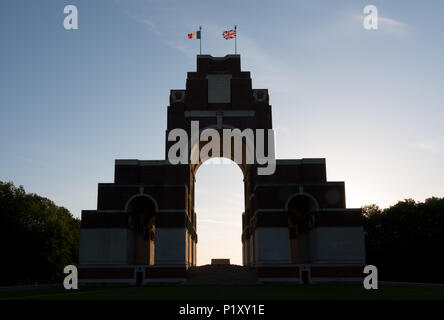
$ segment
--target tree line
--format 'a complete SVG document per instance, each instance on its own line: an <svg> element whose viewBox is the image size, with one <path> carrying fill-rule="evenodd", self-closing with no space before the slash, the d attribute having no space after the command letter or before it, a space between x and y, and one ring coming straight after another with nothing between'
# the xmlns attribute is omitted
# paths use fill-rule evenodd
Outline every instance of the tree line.
<svg viewBox="0 0 444 320"><path fill-rule="evenodd" d="M16 188L12 182L0 182L0 241L1 245L0 286L60 282L63 278L63 268L70 264L78 265L80 220L74 217L67 209L57 206L49 199L33 194L27 194L22 186ZM395 205L385 209L372 205L363 207L363 222L365 235L367 264L378 266L379 280L396 281L435 282L444 283L444 249L444 198L431 198L419 203L409 199L399 202Z"/></svg>
<svg viewBox="0 0 444 320"><path fill-rule="evenodd" d="M385 209L372 205L363 207L364 225L366 244L366 254L367 264L378 266L379 280L393 281L426 282L444 283L444 198L430 198L422 202L416 202L411 199L407 199Z"/></svg>
<svg viewBox="0 0 444 320"><path fill-rule="evenodd" d="M16 188L12 182L5 183L0 181L0 224L1 228L0 235L1 258L0 269L0 286L61 282L63 278L63 268L70 264L77 264L78 260L80 225L80 220L75 218L67 209L57 206L49 199L33 194L27 194L22 186Z"/></svg>

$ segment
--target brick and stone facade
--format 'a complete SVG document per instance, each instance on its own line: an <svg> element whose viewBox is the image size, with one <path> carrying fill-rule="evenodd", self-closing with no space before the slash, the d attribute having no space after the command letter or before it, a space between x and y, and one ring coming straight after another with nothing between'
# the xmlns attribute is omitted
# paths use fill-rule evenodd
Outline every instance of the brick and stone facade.
<svg viewBox="0 0 444 320"><path fill-rule="evenodd" d="M258 163L240 164L244 177L245 210L242 214L242 231L243 265L254 268L261 280L309 281L355 280L361 278L365 259L361 209L346 209L344 182L327 182L325 159L301 159L293 160L277 159L275 172L271 175L257 175ZM145 283L157 281L183 282L188 268L196 265L196 246L198 239L196 228L197 215L194 209L194 195L195 175L201 163L172 165L168 160L115 160L114 183L99 183L97 210L83 211L80 247L80 279L84 282L100 282ZM203 145L191 137L191 121L199 121L200 131L211 127L221 132L224 128L253 129L272 129L272 113L267 89L252 89L251 73L240 71L240 55L230 55L220 58L204 55L197 55L197 71L188 73L185 90L171 90L165 144L165 159L174 141L167 141L170 131L177 128L186 129L189 139L189 156ZM221 133L221 149L224 147Z"/></svg>

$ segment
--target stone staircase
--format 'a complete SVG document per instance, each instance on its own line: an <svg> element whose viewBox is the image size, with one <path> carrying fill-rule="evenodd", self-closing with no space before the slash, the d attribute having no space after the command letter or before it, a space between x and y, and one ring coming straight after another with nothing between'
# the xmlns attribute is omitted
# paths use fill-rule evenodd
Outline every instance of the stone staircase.
<svg viewBox="0 0 444 320"><path fill-rule="evenodd" d="M187 280L185 284L197 285L206 284L253 284L258 283L254 269L247 267L240 266L236 265L203 265L205 266L191 267L187 272Z"/></svg>

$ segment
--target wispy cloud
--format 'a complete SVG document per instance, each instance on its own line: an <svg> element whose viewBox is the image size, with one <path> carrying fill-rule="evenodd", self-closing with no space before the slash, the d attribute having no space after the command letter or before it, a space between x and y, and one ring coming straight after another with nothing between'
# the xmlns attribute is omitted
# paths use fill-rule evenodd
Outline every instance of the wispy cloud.
<svg viewBox="0 0 444 320"><path fill-rule="evenodd" d="M140 17L128 11L125 11L128 17L141 24L145 26L164 44L182 53L189 58L192 59L195 57L195 52L189 48L183 45L176 41L173 41L163 29L162 27L151 20L150 18Z"/></svg>
<svg viewBox="0 0 444 320"><path fill-rule="evenodd" d="M194 31L197 26L193 22L192 14L188 15L175 8L161 2L151 1L147 8L147 3L138 1L129 3L119 0L115 0L117 4L121 6L127 16L136 22L144 26L164 44L171 48L176 50L183 54L190 59L195 59L196 55L196 43L193 43L186 39L186 33ZM290 67L280 60L267 53L267 49L259 44L262 39L256 40L252 35L243 32L239 33L238 46L239 52L242 52L244 65L246 70L254 68L255 72L254 82L255 87L266 87L275 92L290 92L294 91L294 75L289 72ZM222 32L228 26L220 25L213 21L203 21L204 31L202 45L204 54L208 52L208 48L212 48L210 54L218 54L218 52L230 53L234 46L233 40L226 41L221 37ZM168 21L164 20L165 14L169 17Z"/></svg>
<svg viewBox="0 0 444 320"><path fill-rule="evenodd" d="M385 17L379 17L379 24L380 22L383 26L387 26L399 28L403 28L407 27L407 24L403 22L391 18Z"/></svg>
<svg viewBox="0 0 444 320"><path fill-rule="evenodd" d="M373 31L380 31L388 34L395 35L406 35L408 28L408 24L399 20L392 18L386 16L378 15L378 29ZM350 13L346 15L355 22L353 23L358 23L362 25L365 17L365 14L360 14Z"/></svg>
<svg viewBox="0 0 444 320"><path fill-rule="evenodd" d="M411 146L412 147L417 150L431 154L438 154L442 153L442 149L437 142L429 140L430 141L421 141L413 143Z"/></svg>

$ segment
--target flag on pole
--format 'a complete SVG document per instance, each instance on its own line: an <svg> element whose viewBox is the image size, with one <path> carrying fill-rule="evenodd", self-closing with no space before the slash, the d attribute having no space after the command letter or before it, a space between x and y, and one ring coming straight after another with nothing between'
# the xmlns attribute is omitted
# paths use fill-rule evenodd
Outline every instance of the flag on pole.
<svg viewBox="0 0 444 320"><path fill-rule="evenodd" d="M194 32L188 34L188 39L201 39L201 31L198 31Z"/></svg>
<svg viewBox="0 0 444 320"><path fill-rule="evenodd" d="M202 54L202 37L201 39L202 26L199 26L199 31L194 32L190 33L188 33L188 39L199 39L200 41L200 54Z"/></svg>
<svg viewBox="0 0 444 320"><path fill-rule="evenodd" d="M225 30L222 34L223 36L226 40L235 38L235 54L237 54L237 36L236 32L237 28L237 24L236 26L235 24L234 29L226 31Z"/></svg>
<svg viewBox="0 0 444 320"><path fill-rule="evenodd" d="M224 31L222 35L223 35L223 36L226 40L234 38L236 38L236 29L231 29L233 30Z"/></svg>

